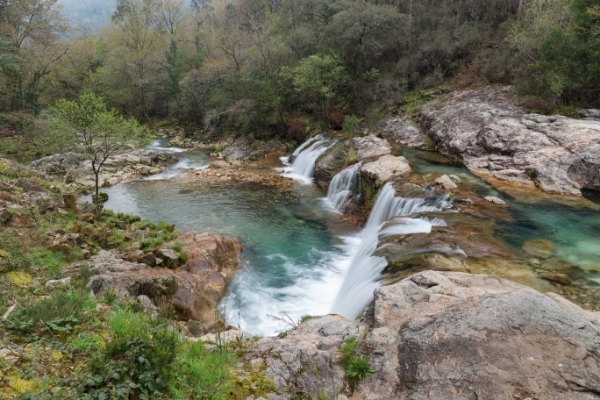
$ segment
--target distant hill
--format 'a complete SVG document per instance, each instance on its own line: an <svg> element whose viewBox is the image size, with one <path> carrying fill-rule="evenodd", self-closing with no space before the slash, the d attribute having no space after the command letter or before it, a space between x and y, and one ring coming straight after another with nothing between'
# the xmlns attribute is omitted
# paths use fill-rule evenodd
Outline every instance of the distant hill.
<svg viewBox="0 0 600 400"><path fill-rule="evenodd" d="M58 4L62 5L62 12L68 18L72 25L77 26L88 25L94 30L96 30L108 23L110 15L111 15L115 8L116 0L58 0Z"/></svg>

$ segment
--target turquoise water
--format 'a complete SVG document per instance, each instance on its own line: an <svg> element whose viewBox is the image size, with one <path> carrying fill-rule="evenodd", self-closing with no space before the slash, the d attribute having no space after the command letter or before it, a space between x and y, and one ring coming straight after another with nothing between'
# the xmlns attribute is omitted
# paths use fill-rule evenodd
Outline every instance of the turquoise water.
<svg viewBox="0 0 600 400"><path fill-rule="evenodd" d="M337 214L331 212L323 200L323 193L317 188L307 185L296 185L290 188L280 189L245 183L213 187L180 182L176 179L164 180L145 180L135 181L108 189L109 200L104 207L114 210L136 214L148 219L174 222L178 230L194 232L208 232L237 238L244 243L245 249L242 254L243 268L236 276L227 296L222 303L221 310L229 323L256 334L272 335L285 328L277 321L268 316L286 314L297 320L303 315L316 315L328 313L345 271L356 231L341 223ZM196 152L181 153L185 159L193 159L196 165L201 165L206 153Z"/></svg>
<svg viewBox="0 0 600 400"><path fill-rule="evenodd" d="M181 161L162 174L116 186L106 191L110 196L105 208L136 214L148 219L169 221L182 231L205 232L235 237L244 243L245 249L241 255L243 267L237 274L220 306L220 310L230 324L255 334L270 335L287 328L270 316L280 316L284 313L298 321L302 315L319 315L328 313L361 241L358 231L341 223L338 215L324 199L324 194L314 186L299 183L289 188L276 188L246 183L210 186L178 180L176 176L190 169L206 168L210 161L207 152L172 150L180 153ZM584 205L569 206L544 198L522 201L508 193L496 189L461 166L452 164L427 152L397 149L395 153L404 155L418 173L424 174L433 172L457 175L480 196L496 195L508 203L512 219L499 221L495 234L519 252L524 242L530 239L548 239L555 244L555 257L572 263L585 269L588 284L600 284L600 212Z"/></svg>
<svg viewBox="0 0 600 400"><path fill-rule="evenodd" d="M518 251L527 240L540 238L550 240L555 246L555 257L569 262L585 269L600 270L600 211L590 202L581 201L578 205L565 205L561 201L543 197L527 201L518 200L518 197L497 189L471 173L462 165L450 165L441 158L432 157L432 153L405 149L396 149L396 154L405 156L417 172L421 174L434 172L457 175L464 181L474 185L476 193L481 196L496 196L507 202L512 219L497 221L501 229L495 234ZM590 274L589 279L600 284L600 278L595 274ZM587 194L590 199L597 202L600 198L597 194Z"/></svg>

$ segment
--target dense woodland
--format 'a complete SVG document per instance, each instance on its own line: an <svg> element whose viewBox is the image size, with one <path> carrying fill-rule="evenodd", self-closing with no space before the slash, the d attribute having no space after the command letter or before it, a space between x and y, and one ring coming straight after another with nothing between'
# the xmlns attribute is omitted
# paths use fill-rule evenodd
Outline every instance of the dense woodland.
<svg viewBox="0 0 600 400"><path fill-rule="evenodd" d="M565 106L598 106L600 95L600 4L595 0L268 0L118 0L116 10L98 34L86 27L71 28L54 0L0 0L0 111L3 126L19 131L27 115L38 115L61 98L73 99L87 90L104 97L111 107L150 126L167 121L185 126L188 132L218 133L229 132L301 139L307 123L317 122L332 128L342 126L345 115L375 120L387 106L399 103L407 93L442 86L463 87L488 84L514 84L520 93L529 97L532 108L546 113Z"/></svg>

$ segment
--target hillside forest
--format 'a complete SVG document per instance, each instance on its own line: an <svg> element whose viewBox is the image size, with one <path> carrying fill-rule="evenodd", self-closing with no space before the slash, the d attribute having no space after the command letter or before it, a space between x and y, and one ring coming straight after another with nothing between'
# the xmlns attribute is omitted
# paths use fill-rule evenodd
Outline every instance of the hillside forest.
<svg viewBox="0 0 600 400"><path fill-rule="evenodd" d="M446 87L459 88L492 84L512 84L523 97L524 106L541 113L600 104L600 4L595 0L366 0L117 0L116 10L97 33L84 26L70 27L60 5L52 0L0 0L0 121L4 137L25 129L30 125L44 122L37 117L60 98L75 99L86 90L102 96L110 107L149 126L175 124L185 127L187 135L231 133L302 140L310 123L339 130L346 119L374 121L389 107L414 100L414 94Z"/></svg>

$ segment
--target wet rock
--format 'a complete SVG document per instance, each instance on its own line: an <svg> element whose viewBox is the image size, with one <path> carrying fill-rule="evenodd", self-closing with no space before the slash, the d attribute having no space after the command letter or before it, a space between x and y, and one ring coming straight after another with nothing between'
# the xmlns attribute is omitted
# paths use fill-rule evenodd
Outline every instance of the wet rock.
<svg viewBox="0 0 600 400"><path fill-rule="evenodd" d="M348 159L349 151L353 142L349 140L345 140L337 143L322 154L315 162L315 182L326 192L330 183L334 176L344 168Z"/></svg>
<svg viewBox="0 0 600 400"><path fill-rule="evenodd" d="M217 169L225 169L233 167L227 162L223 160L215 160L210 164L210 168Z"/></svg>
<svg viewBox="0 0 600 400"><path fill-rule="evenodd" d="M458 187L454 181L447 175L442 175L441 177L437 178L434 182L434 186L438 186L439 187L445 191L453 191L457 189Z"/></svg>
<svg viewBox="0 0 600 400"><path fill-rule="evenodd" d="M403 117L393 117L384 119L378 122L377 128L383 138L410 148L425 149L428 147L425 139L417 127L413 125L413 122L410 117L405 116Z"/></svg>
<svg viewBox="0 0 600 400"><path fill-rule="evenodd" d="M369 135L371 136L353 138L353 146L356 151L358 161L368 160L376 158L387 155L391 153L391 147L388 142L384 139L379 138L375 136Z"/></svg>
<svg viewBox="0 0 600 400"><path fill-rule="evenodd" d="M517 98L510 91L510 87L489 87L482 89L449 93L443 102L424 106L419 115L420 126L426 134L434 140L440 152L463 161L468 168L485 179L490 177L532 187L536 186L549 193L581 195L581 189L600 190L600 121L580 120L559 116L545 116L527 113L517 106Z"/></svg>
<svg viewBox="0 0 600 400"><path fill-rule="evenodd" d="M525 242L522 247L523 251L527 254L544 259L552 256L554 252L554 244L548 240L542 239L534 239Z"/></svg>
<svg viewBox="0 0 600 400"><path fill-rule="evenodd" d="M386 155L373 162L365 164L361 168L361 172L367 174L372 180L378 180L381 184L395 178L408 174L412 170L407 160L403 157L397 157L389 155Z"/></svg>
<svg viewBox="0 0 600 400"><path fill-rule="evenodd" d="M494 196L486 196L484 199L489 202L497 205L504 206L506 205L506 202L499 198Z"/></svg>
<svg viewBox="0 0 600 400"><path fill-rule="evenodd" d="M538 272L538 275L542 278L546 279L550 281L556 282L566 286L571 285L571 281L568 275L564 274L545 272L541 271L543 272Z"/></svg>

